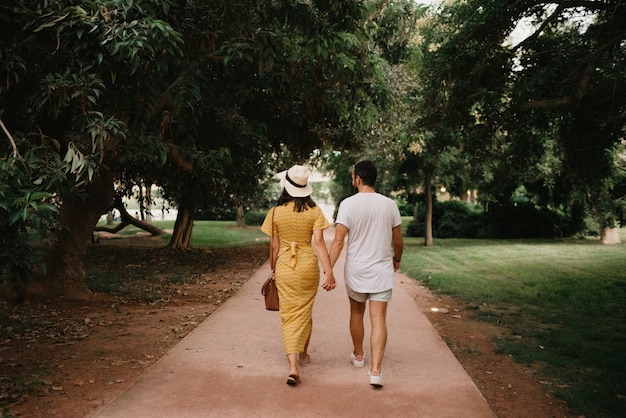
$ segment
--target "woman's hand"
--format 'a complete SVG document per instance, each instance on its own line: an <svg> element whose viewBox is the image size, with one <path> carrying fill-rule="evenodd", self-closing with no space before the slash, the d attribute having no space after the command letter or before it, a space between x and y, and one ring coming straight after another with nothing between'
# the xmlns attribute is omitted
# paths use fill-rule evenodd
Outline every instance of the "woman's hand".
<svg viewBox="0 0 626 418"><path fill-rule="evenodd" d="M325 280L323 284L322 283L322 288L326 290L326 291L330 291L336 288L336 282L332 270L329 272L324 272Z"/></svg>

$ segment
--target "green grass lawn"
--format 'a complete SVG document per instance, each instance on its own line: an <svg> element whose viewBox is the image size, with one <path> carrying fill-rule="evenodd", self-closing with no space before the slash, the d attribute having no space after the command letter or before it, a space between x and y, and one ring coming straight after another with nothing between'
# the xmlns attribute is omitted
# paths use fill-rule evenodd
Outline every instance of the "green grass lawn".
<svg viewBox="0 0 626 418"><path fill-rule="evenodd" d="M603 246L596 240L485 240L435 239L435 246L424 247L422 238L406 238L402 269L410 276L420 281L432 290L452 295L476 307L476 314L480 319L495 322L512 330L514 336L497 341L501 353L512 354L517 361L542 364L546 374L556 379L557 395L566 400L573 409L589 417L623 417L626 409L626 244Z"/></svg>
<svg viewBox="0 0 626 418"><path fill-rule="evenodd" d="M260 231L260 226L248 226L244 228L237 227L235 221L195 221L191 240L192 246L211 246L222 247L245 246L269 242L269 237Z"/></svg>
<svg viewBox="0 0 626 418"><path fill-rule="evenodd" d="M270 242L267 236L260 231L260 226L249 226L242 228L237 227L235 221L194 221L194 227L192 232L191 245L195 247L233 247L253 245ZM175 221L152 221L153 225L169 232L161 238L165 244L169 242ZM135 235L144 231L132 225L129 225L117 234L126 235ZM103 226L105 225L102 221L99 225ZM113 228L116 224L108 226Z"/></svg>

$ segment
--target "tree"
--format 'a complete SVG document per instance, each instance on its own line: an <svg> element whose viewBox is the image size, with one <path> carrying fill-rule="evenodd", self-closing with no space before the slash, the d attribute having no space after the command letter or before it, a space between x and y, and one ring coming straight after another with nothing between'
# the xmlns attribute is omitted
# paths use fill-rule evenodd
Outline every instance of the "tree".
<svg viewBox="0 0 626 418"><path fill-rule="evenodd" d="M192 83L197 104L188 109L181 107L171 109L179 123L175 135L178 140L192 141L195 147L203 149L229 149L231 159L222 166L223 191L212 195L212 202L221 202L230 197L239 206L256 195L255 187L267 172L275 171L276 165L264 166L268 152L277 155L287 148L291 157L300 162L308 159L316 149L331 146L339 148L354 141L355 131L354 112L372 107L380 88L374 56L367 49L368 36L363 31L366 14L362 3L355 1L306 3L286 1L282 2L233 2L223 9L213 6L217 32L212 36L211 51L205 56L190 56L187 74L196 81ZM188 198L203 199L207 194L185 192ZM190 212L181 224L192 225L193 216ZM204 205L197 202L194 206L187 204L193 212ZM195 133L193 127L205 136L204 140ZM185 247L185 241L169 245ZM189 186L200 181L196 178Z"/></svg>
<svg viewBox="0 0 626 418"><path fill-rule="evenodd" d="M416 115L414 111L414 102L419 82L414 75L413 68L420 65L423 51L417 46L418 34L415 30L419 18L424 14L426 9L410 1L394 1L392 2L370 2L368 12L370 21L369 27L370 48L377 53L378 58L377 65L384 88L378 88L376 105L359 114L361 116L356 125L358 129L358 139L351 148L326 153L325 164L334 174L336 183L332 192L335 201L339 202L354 192L351 185L350 170L357 161L365 159L373 160L378 168L379 174L376 190L387 195L397 191L411 193L414 189L406 171L403 171L405 160L404 150L420 141L420 134L412 129Z"/></svg>
<svg viewBox="0 0 626 418"><path fill-rule="evenodd" d="M57 207L53 203L53 191L63 188L64 173L58 169L60 162L50 161L41 147L28 149L25 155L21 155L9 132L5 131L13 146L12 155L5 159L0 159L0 249L0 276L3 280L0 284L0 297L20 300L33 266L39 265L43 253L28 242L26 231L35 231L43 237L56 225ZM47 167L43 170L34 169L42 165ZM0 125L5 129L4 125L0 119Z"/></svg>
<svg viewBox="0 0 626 418"><path fill-rule="evenodd" d="M363 30L364 9L360 1L335 1L304 3L295 1L265 2L198 2L155 0L99 0L91 2L42 0L30 3L14 1L0 7L1 32L0 49L0 70L7 83L1 90L0 114L26 149L41 141L48 162L56 162L54 168L64 171L63 186L48 200L60 206L58 233L47 255L38 285L47 295L62 294L67 297L88 296L81 259L98 217L108 209L115 198L114 184L131 185L138 181L162 186L164 194L177 202L180 214L170 246L187 247L193 226L193 216L201 204L224 200L229 194L240 200L268 169L260 164L269 160L263 155L287 147L299 158L328 143L343 146L355 137L350 117L355 109L369 108L379 85ZM32 160L36 170L41 170L42 163ZM39 205L47 198L40 195Z"/></svg>
<svg viewBox="0 0 626 418"><path fill-rule="evenodd" d="M440 7L424 32L429 51L423 67L424 97L422 127L445 127L460 134L460 142L455 146L467 156L471 164L501 182L507 178L509 190L513 191L521 184L544 182L548 189L542 193L554 205L571 205L575 197L586 195L587 202L597 207L601 201L607 203L608 189L599 186L613 177L614 157L613 148L623 134L625 101L623 51L625 32L620 29L626 10L622 2L543 3L520 1L515 2L499 1L492 2L466 1ZM509 37L519 23L529 20L533 29L521 42L511 43ZM611 225L600 219L601 230ZM584 191L602 191L597 197Z"/></svg>
<svg viewBox="0 0 626 418"><path fill-rule="evenodd" d="M101 214L110 206L114 196L113 183L127 146L147 132L154 122L153 109L160 93L158 86L166 85L168 62L180 56L181 41L177 33L160 18L167 12L167 4L156 1L133 2L119 1L82 2L70 1L28 3L13 1L0 7L2 26L0 71L7 82L1 91L0 108L8 129L18 138L19 146L27 149L39 144L44 159L28 161L35 173L40 172L52 163L52 169L65 171L62 186L52 191L48 201L60 206L56 237L47 253L45 267L37 283L31 278L27 291L35 291L38 285L46 295L63 294L69 297L88 296L82 266L82 256L94 226Z"/></svg>

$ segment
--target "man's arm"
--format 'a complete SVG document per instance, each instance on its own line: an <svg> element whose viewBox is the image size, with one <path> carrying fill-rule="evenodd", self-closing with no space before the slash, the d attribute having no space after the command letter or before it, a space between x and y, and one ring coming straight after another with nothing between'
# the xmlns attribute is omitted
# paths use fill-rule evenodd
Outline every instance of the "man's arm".
<svg viewBox="0 0 626 418"><path fill-rule="evenodd" d="M393 261L394 271L397 271L399 267L403 252L403 239L402 235L401 226L399 225L392 228L392 244L394 252Z"/></svg>
<svg viewBox="0 0 626 418"><path fill-rule="evenodd" d="M330 258L331 266L334 266L342 251L344 244L345 237L348 232L348 228L341 224L336 224L334 238L331 244L329 254Z"/></svg>

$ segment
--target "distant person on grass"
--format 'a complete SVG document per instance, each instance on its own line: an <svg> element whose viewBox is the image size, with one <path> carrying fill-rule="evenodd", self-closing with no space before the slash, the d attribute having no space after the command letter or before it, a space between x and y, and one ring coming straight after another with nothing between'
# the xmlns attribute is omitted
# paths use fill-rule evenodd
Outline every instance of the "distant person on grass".
<svg viewBox="0 0 626 418"><path fill-rule="evenodd" d="M370 343L371 347L371 361L369 375L369 383L374 387L382 387L384 383L382 373L382 364L387 338L386 316L388 303L391 299L394 280L394 273L399 267L403 251L403 240L401 230L401 218L398 207L394 201L376 192L374 188L377 177L377 169L371 161L361 161L355 165L352 175L352 185L357 188L358 193L344 200L340 204L335 224L336 230L330 251L330 264L334 266L343 248L345 237L348 236L347 252L345 266L345 282L350 304L350 331L353 343L353 351L351 355L351 363L358 368L364 367L365 362L364 339L364 315L368 299L371 325Z"/></svg>
<svg viewBox="0 0 626 418"><path fill-rule="evenodd" d="M312 311L320 279L318 256L324 269L325 280L322 286L325 290L329 291L335 288L335 280L323 234L323 230L331 226L322 211L311 198L312 188L308 182L309 171L306 167L295 165L287 171L280 173L283 189L276 208L271 209L264 220L261 230L271 237L270 256L275 263L275 281L279 296L279 310L284 348L289 362L289 372L287 384L294 386L301 382L298 366L307 366L311 360L308 351L312 329ZM317 255L311 246L312 236Z"/></svg>

